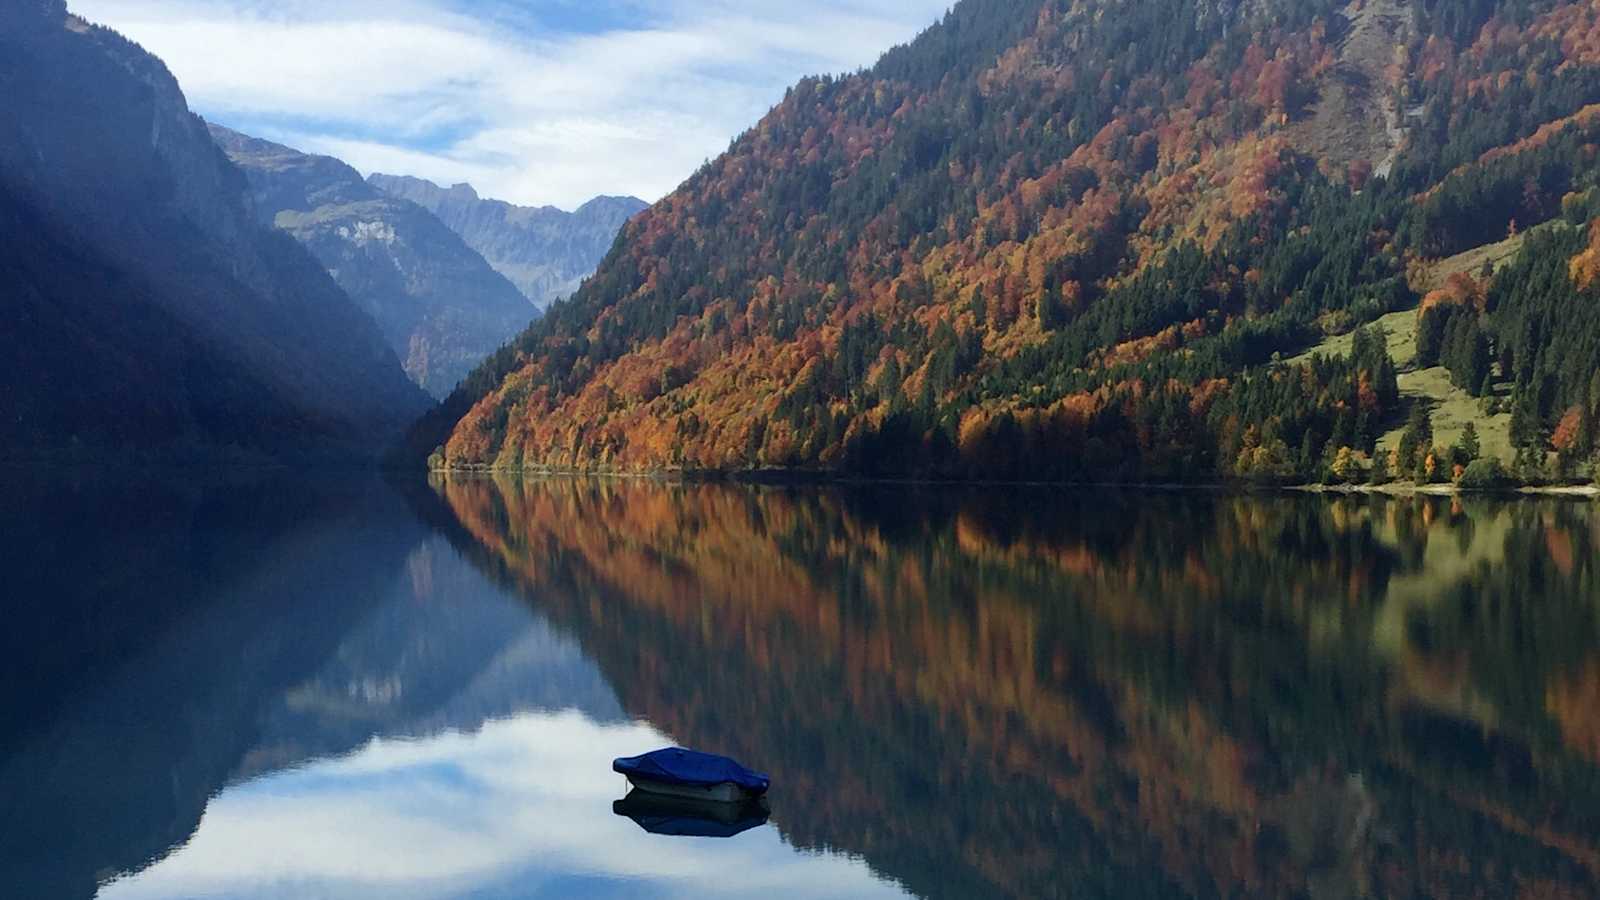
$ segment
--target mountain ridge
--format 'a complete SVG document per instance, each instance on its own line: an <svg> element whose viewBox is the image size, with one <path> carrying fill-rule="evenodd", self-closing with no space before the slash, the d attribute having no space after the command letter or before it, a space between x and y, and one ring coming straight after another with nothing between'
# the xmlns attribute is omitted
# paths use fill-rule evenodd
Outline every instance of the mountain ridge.
<svg viewBox="0 0 1600 900"><path fill-rule="evenodd" d="M602 195L588 200L571 213L553 206L526 207L483 197L467 182L446 188L421 178L373 173L367 179L376 189L419 205L433 213L518 287L531 304L540 309L575 290L609 249L623 223L648 205L634 197Z"/></svg>
<svg viewBox="0 0 1600 900"><path fill-rule="evenodd" d="M437 398L445 397L472 368L525 326L535 315L519 291L432 214L416 204L384 194L368 184L356 170L336 158L305 153L212 124L211 135L249 179L259 220L291 235L317 258L346 292L377 322L412 380Z"/></svg>
<svg viewBox="0 0 1600 900"><path fill-rule="evenodd" d="M1496 279L1453 324L1410 288L1409 270L1558 216L1585 227L1594 210L1595 178L1584 162L1594 123L1575 113L1600 98L1592 3L1558 0L1445 4L1171 0L1145 5L1037 0L963 0L939 23L858 75L806 79L726 152L633 222L586 286L489 361L413 433L412 450L443 467L622 471L782 469L863 475L1099 481L1450 479L1475 450L1432 446L1427 404L1400 395L1385 341L1367 333L1353 354L1286 366L1275 361L1407 308L1452 329L1443 366L1473 397L1510 404L1523 477L1568 477L1594 447L1596 341L1584 299L1592 282L1550 280L1536 293ZM1530 266L1566 265L1567 245L1529 241ZM1557 308L1582 321L1558 355ZM1379 452L1379 437L1410 421L1398 452ZM1329 140L1349 122L1370 133L1367 141ZM1376 47L1393 39L1394 60L1380 68Z"/></svg>
<svg viewBox="0 0 1600 900"><path fill-rule="evenodd" d="M0 401L0 446L24 457L110 451L111 458L281 458L372 456L427 407L427 398L407 381L374 325L299 246L255 224L242 175L217 149L165 65L117 33L69 15L59 1L26 5L0 24L0 79L10 100L0 112L0 220L6 231L0 266L19 306L6 342L7 393Z"/></svg>

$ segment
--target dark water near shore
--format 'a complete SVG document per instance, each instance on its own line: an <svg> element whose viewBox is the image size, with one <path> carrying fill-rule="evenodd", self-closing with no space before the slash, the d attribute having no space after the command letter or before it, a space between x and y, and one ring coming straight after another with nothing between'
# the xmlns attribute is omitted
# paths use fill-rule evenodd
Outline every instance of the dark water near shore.
<svg viewBox="0 0 1600 900"><path fill-rule="evenodd" d="M1015 896L1168 897L1579 897L1600 894L1600 515L1592 502L1077 493L1039 489L767 488L609 481L460 479L397 488L374 481L172 481L6 477L0 497L5 623L0 639L0 894L21 897ZM730 838L656 836L612 808L626 790L609 760L674 742L729 754L773 774L770 820Z"/></svg>

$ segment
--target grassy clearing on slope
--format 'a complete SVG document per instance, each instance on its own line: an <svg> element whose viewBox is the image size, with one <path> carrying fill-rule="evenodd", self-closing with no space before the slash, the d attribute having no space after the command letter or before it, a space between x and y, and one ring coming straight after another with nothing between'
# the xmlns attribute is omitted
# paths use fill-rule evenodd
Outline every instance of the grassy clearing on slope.
<svg viewBox="0 0 1600 900"><path fill-rule="evenodd" d="M1417 311L1415 306L1407 309L1387 314L1371 323L1383 328L1388 336L1388 350L1398 369L1403 371L1414 363L1417 325ZM1305 352L1289 360L1293 365L1307 362L1315 355L1346 357L1353 349L1354 331L1346 334L1331 336Z"/></svg>
<svg viewBox="0 0 1600 900"><path fill-rule="evenodd" d="M1483 455L1496 457L1508 464L1516 457L1510 436L1510 414L1484 415L1480 399L1452 383L1448 371L1442 367L1415 369L1416 313L1415 309L1388 314L1375 322L1387 332L1389 352L1400 371L1398 379L1403 409L1377 444L1382 452L1397 446L1403 433L1406 419L1415 404L1425 404L1431 413L1437 446L1448 447L1455 444L1468 422L1472 422L1477 430ZM1329 339L1290 362L1303 362L1315 354L1348 356L1352 348L1353 335L1341 335ZM1502 396L1509 394L1509 385L1496 385L1496 392Z"/></svg>
<svg viewBox="0 0 1600 900"><path fill-rule="evenodd" d="M1427 404L1432 417L1436 446L1449 447L1456 443L1468 422L1472 422L1477 430L1483 457L1495 457L1508 464L1516 457L1510 436L1510 413L1487 416L1483 413L1480 400L1452 384L1447 370L1440 366L1427 369L1402 372L1398 380L1405 408L1408 412L1417 403ZM1397 446L1405 429L1402 421L1379 440L1379 450L1386 451Z"/></svg>
<svg viewBox="0 0 1600 900"><path fill-rule="evenodd" d="M1450 276L1463 272L1477 277L1486 263L1498 270L1509 262L1520 250L1529 232L1524 231L1499 242L1481 246L1447 258L1431 262L1410 280L1410 285L1417 294L1423 295L1442 286ZM1533 231L1550 227L1552 223L1546 223L1529 230Z"/></svg>
<svg viewBox="0 0 1600 900"><path fill-rule="evenodd" d="M1425 404L1432 414L1436 446L1450 447L1458 440L1468 421L1475 424L1484 457L1497 457L1509 465L1516 455L1510 438L1510 413L1485 416L1479 399L1452 384L1447 370L1441 367L1416 370L1415 344L1418 322L1416 306L1382 316L1373 323L1386 331L1388 350L1400 373L1398 381L1404 406L1396 421L1389 422L1390 429L1378 442L1379 449L1384 452L1398 445L1406 419L1415 404ZM1432 262L1414 274L1411 286L1420 296L1442 285L1452 275L1463 272L1477 276L1486 263L1497 270L1508 263L1522 247L1527 231L1504 240ZM1354 333L1332 336L1288 361L1295 364L1307 361L1314 355L1348 356L1353 347ZM1495 392L1503 397L1509 394L1509 385L1498 384ZM1531 230L1553 227L1551 222Z"/></svg>

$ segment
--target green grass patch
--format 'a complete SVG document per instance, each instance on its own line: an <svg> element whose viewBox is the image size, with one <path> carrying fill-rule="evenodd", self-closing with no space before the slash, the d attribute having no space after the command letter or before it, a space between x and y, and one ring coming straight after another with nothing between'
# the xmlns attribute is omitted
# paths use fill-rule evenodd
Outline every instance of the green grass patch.
<svg viewBox="0 0 1600 900"><path fill-rule="evenodd" d="M1388 350L1397 367L1403 408L1387 433L1378 442L1379 451L1386 451L1398 445L1406 419L1414 403L1426 404L1432 414L1436 446L1449 447L1456 443L1468 421L1473 423L1478 432L1483 456L1497 458L1509 465L1516 456L1510 438L1510 414L1484 415L1480 399L1452 384L1447 370L1442 367L1415 370L1418 317L1416 306L1383 315L1371 324L1383 328L1387 335ZM1477 276L1487 264L1496 269L1508 264L1521 248L1528 232L1523 232L1511 238L1433 262L1411 282L1414 291L1421 295L1444 284L1451 275L1464 272ZM1314 355L1347 357L1353 348L1354 332L1331 336L1288 361L1294 364L1307 362ZM1509 394L1509 384L1496 385L1496 393L1503 397ZM1559 222L1551 222L1531 230L1553 227Z"/></svg>
<svg viewBox="0 0 1600 900"><path fill-rule="evenodd" d="M1427 404L1432 416L1436 446L1448 448L1456 443L1468 422L1472 422L1478 433L1483 457L1495 457L1508 464L1516 457L1510 436L1510 413L1484 416L1480 400L1452 384L1447 370L1441 366L1427 369L1400 373L1398 380L1404 407L1407 413L1415 403ZM1379 450L1385 452L1397 446L1405 427L1403 420L1378 441Z"/></svg>
<svg viewBox="0 0 1600 900"><path fill-rule="evenodd" d="M1417 329L1417 309L1414 307L1391 313L1380 317L1371 324L1382 327L1388 335L1388 350L1398 369L1402 371L1412 365L1415 359L1415 344ZM1354 331L1344 334L1331 336L1305 352L1288 361L1297 364L1307 362L1315 355L1347 357L1353 351Z"/></svg>
<svg viewBox="0 0 1600 900"><path fill-rule="evenodd" d="M1454 274L1465 273L1478 277L1487 262L1495 271L1510 262L1520 250L1528 234L1532 231L1550 227L1556 223L1547 222L1499 242L1478 247L1453 256L1433 262L1424 269L1422 275L1413 279L1410 287L1421 296L1441 286Z"/></svg>

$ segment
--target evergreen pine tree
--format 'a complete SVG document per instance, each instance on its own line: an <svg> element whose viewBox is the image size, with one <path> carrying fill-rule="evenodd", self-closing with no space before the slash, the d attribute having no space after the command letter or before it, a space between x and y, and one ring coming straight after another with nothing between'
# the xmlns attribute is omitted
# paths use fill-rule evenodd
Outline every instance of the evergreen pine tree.
<svg viewBox="0 0 1600 900"><path fill-rule="evenodd" d="M1381 485L1388 484L1393 478L1389 465L1389 456L1388 452L1378 451L1374 457L1374 463L1369 478L1369 483L1373 485Z"/></svg>
<svg viewBox="0 0 1600 900"><path fill-rule="evenodd" d="M1399 448L1402 468L1408 473L1414 473L1432 449L1433 431L1431 416L1425 405L1419 402L1413 404L1405 430L1402 435Z"/></svg>
<svg viewBox="0 0 1600 900"><path fill-rule="evenodd" d="M1456 445L1456 461L1464 465L1479 458L1481 454L1481 446L1479 437L1474 423L1468 421Z"/></svg>
<svg viewBox="0 0 1600 900"><path fill-rule="evenodd" d="M1299 451L1297 463L1297 476L1307 480L1316 480L1318 475L1318 458L1315 450L1312 433L1308 430L1304 435Z"/></svg>

